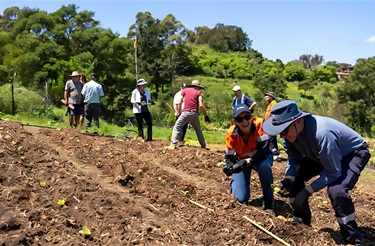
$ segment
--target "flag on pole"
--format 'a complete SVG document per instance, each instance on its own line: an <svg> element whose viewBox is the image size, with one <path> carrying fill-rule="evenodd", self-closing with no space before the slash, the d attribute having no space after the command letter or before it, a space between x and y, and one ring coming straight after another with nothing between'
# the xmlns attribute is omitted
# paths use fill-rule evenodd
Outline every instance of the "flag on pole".
<svg viewBox="0 0 375 246"><path fill-rule="evenodd" d="M138 47L137 41L138 40L134 39L134 49L137 49Z"/></svg>

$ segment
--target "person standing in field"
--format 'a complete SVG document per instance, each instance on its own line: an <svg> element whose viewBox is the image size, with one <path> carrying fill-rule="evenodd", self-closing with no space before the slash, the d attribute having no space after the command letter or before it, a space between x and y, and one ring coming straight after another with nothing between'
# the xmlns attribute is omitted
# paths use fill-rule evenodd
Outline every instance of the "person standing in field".
<svg viewBox="0 0 375 246"><path fill-rule="evenodd" d="M177 112L179 112L182 103L184 100L184 107L175 124L172 131L172 137L171 144L165 148L172 150L174 150L177 146L178 141L181 134L182 129L188 122L192 125L196 133L199 142L201 147L207 149L206 144L203 133L200 126L200 122L198 112L200 108L206 122L210 122L210 118L208 117L206 108L203 101L203 95L200 90L204 87L201 85L199 80L193 80L191 84L186 88L182 90L181 95L177 103Z"/></svg>
<svg viewBox="0 0 375 246"><path fill-rule="evenodd" d="M75 109L72 109L68 107L69 119L69 123L71 128L76 127L80 121L80 118L83 114L83 107L82 103L83 99L81 93L83 88L83 84L80 81L80 75L77 71L73 71L71 75L70 74L71 79L66 82L64 92L64 97L66 104L67 105L71 104L74 108Z"/></svg>
<svg viewBox="0 0 375 246"><path fill-rule="evenodd" d="M268 119L270 117L270 113L272 108L277 102L275 99L275 97L274 92L266 92L264 98L268 104L264 116L264 120ZM280 152L278 146L277 140L277 136L270 136L271 138L270 143L270 147L273 154L273 159L279 161L281 161L281 157Z"/></svg>
<svg viewBox="0 0 375 246"><path fill-rule="evenodd" d="M133 106L133 112L136 118L138 130L138 137L144 139L143 120L145 120L147 127L147 137L144 141L152 141L152 118L151 114L149 110L149 106L152 102L151 96L146 86L147 82L143 79L138 79L136 88L132 92L130 103L131 102Z"/></svg>
<svg viewBox="0 0 375 246"><path fill-rule="evenodd" d="M326 187L345 244L354 245L362 245L362 240L356 220L354 204L349 193L355 186L363 169L367 164L371 156L367 144L359 134L344 124L334 119L315 115L301 111L294 101L286 100L276 104L271 111L271 115L263 124L263 130L268 134L274 136L278 134L284 139L284 143L288 157L286 168L285 178L281 181L280 194L289 198L294 211L295 221L301 221L307 225L311 225L312 214L309 205L309 197L314 193ZM318 177L311 182L313 177Z"/></svg>
<svg viewBox="0 0 375 246"><path fill-rule="evenodd" d="M255 112L254 111L254 109L257 104L253 99L246 95L242 93L240 86L236 85L238 86L234 86L232 90L233 90L235 96L233 99L232 104L232 108L233 108L238 105L247 105L251 113Z"/></svg>
<svg viewBox="0 0 375 246"><path fill-rule="evenodd" d="M184 88L186 88L186 84L184 83L180 86L180 90L176 93L175 93L173 101L173 107L176 118L176 122L183 110L184 106L184 101L183 99L180 107L178 107L179 100L181 96L181 93ZM187 131L188 125L188 123L187 123L182 127L181 134L179 137L179 142L182 144L180 145L185 145L185 143L184 139Z"/></svg>
<svg viewBox="0 0 375 246"><path fill-rule="evenodd" d="M91 73L91 80L83 85L82 94L84 97L84 109L86 121L86 132L88 132L88 130L91 126L92 122L92 119L94 119L94 123L97 128L101 127L100 126L99 120L100 112L100 97L103 97L104 95L103 89L101 85L97 82L99 76L95 73ZM96 130L93 134L97 134Z"/></svg>

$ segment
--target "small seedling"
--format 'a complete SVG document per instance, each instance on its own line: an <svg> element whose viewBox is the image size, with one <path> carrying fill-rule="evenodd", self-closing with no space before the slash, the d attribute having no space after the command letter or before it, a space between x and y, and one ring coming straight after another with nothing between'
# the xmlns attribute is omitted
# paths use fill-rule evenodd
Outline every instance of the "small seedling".
<svg viewBox="0 0 375 246"><path fill-rule="evenodd" d="M271 187L274 193L279 193L280 192L280 188L275 185L276 184L271 184Z"/></svg>
<svg viewBox="0 0 375 246"><path fill-rule="evenodd" d="M64 199L58 200L57 204L61 206L64 206L66 202L66 198L62 198Z"/></svg>
<svg viewBox="0 0 375 246"><path fill-rule="evenodd" d="M90 229L85 226L83 226L81 230L78 232L81 234L85 237L92 235L91 234L91 233Z"/></svg>
<svg viewBox="0 0 375 246"><path fill-rule="evenodd" d="M184 191L182 190L181 192L182 196L187 196L187 193L190 191Z"/></svg>
<svg viewBox="0 0 375 246"><path fill-rule="evenodd" d="M13 140L11 143L11 144L16 145L17 143L17 142Z"/></svg>
<svg viewBox="0 0 375 246"><path fill-rule="evenodd" d="M143 174L143 170L142 169L138 169L137 172L140 176L141 175Z"/></svg>
<svg viewBox="0 0 375 246"><path fill-rule="evenodd" d="M166 182L163 178L159 177L158 178L158 179L164 187L165 184L166 186Z"/></svg>
<svg viewBox="0 0 375 246"><path fill-rule="evenodd" d="M40 183L40 187L45 187L46 186L46 182L44 181L40 181L39 185Z"/></svg>
<svg viewBox="0 0 375 246"><path fill-rule="evenodd" d="M121 159L117 161L121 164L122 164L125 162Z"/></svg>

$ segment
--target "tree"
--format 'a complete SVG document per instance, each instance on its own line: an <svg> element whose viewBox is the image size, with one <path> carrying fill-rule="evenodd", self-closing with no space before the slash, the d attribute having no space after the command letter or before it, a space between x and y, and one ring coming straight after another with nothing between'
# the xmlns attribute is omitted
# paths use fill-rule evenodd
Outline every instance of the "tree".
<svg viewBox="0 0 375 246"><path fill-rule="evenodd" d="M290 82L298 81L302 81L306 79L309 75L308 76L308 71L299 64L301 63L295 62L288 62L284 68L284 75L286 80Z"/></svg>
<svg viewBox="0 0 375 246"><path fill-rule="evenodd" d="M163 37L163 32L162 28L160 24L160 20L153 18L150 12L138 12L136 16L136 22L129 28L128 37L134 40L137 38L138 42L138 62L139 66L140 74L144 74L144 77L149 76L149 80L154 84L156 89L156 93L158 93L162 84L164 84L163 77L160 71L162 60L162 52L164 48Z"/></svg>
<svg viewBox="0 0 375 246"><path fill-rule="evenodd" d="M309 54L304 54L299 57L299 62L301 62L302 66L307 69L311 71L314 68L320 65L324 61L323 56L319 56L317 53L315 56L313 56Z"/></svg>
<svg viewBox="0 0 375 246"><path fill-rule="evenodd" d="M374 135L375 132L370 132L372 127L374 130L375 122L375 100L374 96L375 92L375 57L371 57L367 59L358 59L353 71L351 72L350 76L344 79L341 86L337 86L337 90L339 102L345 105L343 113L347 122L350 125L358 131L365 133Z"/></svg>
<svg viewBox="0 0 375 246"><path fill-rule="evenodd" d="M337 82L338 79L336 73L336 68L333 66L326 65L322 65L322 66L315 67L312 71L313 75L313 79L320 82L324 82L333 83Z"/></svg>

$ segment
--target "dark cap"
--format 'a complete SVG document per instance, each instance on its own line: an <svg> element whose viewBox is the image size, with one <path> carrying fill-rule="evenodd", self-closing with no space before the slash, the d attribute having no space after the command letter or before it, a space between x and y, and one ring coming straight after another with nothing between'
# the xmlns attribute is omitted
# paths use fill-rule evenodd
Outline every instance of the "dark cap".
<svg viewBox="0 0 375 246"><path fill-rule="evenodd" d="M235 118L243 112L246 112L251 113L251 112L247 106L248 105L240 104L242 105L238 105L234 107L233 112L233 118Z"/></svg>
<svg viewBox="0 0 375 246"><path fill-rule="evenodd" d="M264 96L270 96L274 98L275 98L274 92L268 92L264 94L266 95Z"/></svg>

